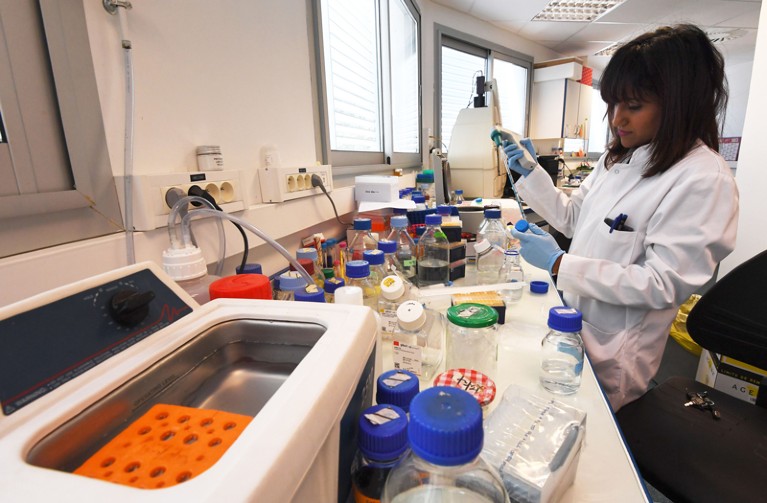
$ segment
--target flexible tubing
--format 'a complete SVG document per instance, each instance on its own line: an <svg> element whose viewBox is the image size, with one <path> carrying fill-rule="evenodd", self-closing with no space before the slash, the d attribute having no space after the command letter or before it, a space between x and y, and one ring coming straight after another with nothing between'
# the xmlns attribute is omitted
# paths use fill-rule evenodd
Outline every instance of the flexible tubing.
<svg viewBox="0 0 767 503"><path fill-rule="evenodd" d="M226 219L239 224L244 228L249 230L269 244L285 258L306 281L307 285L313 284L314 280L294 257L283 247L276 241L251 224L230 214L208 209L202 208L188 214L182 219L182 234L188 233L190 225L190 217L194 214L205 214L217 217L221 219Z"/></svg>
<svg viewBox="0 0 767 503"><path fill-rule="evenodd" d="M126 257L129 265L135 263L135 250L133 216L133 165L135 100L131 42L128 38L127 15L124 8L118 8L117 13L119 24L120 35L124 56L125 82L125 116L124 139L124 190L125 210L124 221L126 236Z"/></svg>
<svg viewBox="0 0 767 503"><path fill-rule="evenodd" d="M181 221L181 225L182 235L180 240L176 227L176 222L183 208L185 208L191 203L199 203L204 204L212 209L215 213L220 213L211 202L206 199L199 196L187 196L178 200L174 205L169 215L168 228L170 242L173 249L182 249L188 247L195 247L191 234L191 217L199 214L204 209L198 209L188 212ZM219 257L215 271L215 275L222 276L226 251L226 239L222 220L218 219L216 221L218 229L219 239ZM183 226L189 217L189 222L185 227Z"/></svg>

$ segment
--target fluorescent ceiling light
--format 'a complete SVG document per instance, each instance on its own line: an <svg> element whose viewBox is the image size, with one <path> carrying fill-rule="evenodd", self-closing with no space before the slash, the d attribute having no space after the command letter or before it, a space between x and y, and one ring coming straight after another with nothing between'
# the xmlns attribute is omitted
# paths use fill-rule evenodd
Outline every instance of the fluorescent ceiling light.
<svg viewBox="0 0 767 503"><path fill-rule="evenodd" d="M594 52L594 56L611 56L624 44L621 42L616 42L602 49L595 53Z"/></svg>
<svg viewBox="0 0 767 503"><path fill-rule="evenodd" d="M575 22L589 22L593 21L611 9L622 3L626 0L596 0L592 1L574 0L551 0L547 6L531 20L536 21Z"/></svg>

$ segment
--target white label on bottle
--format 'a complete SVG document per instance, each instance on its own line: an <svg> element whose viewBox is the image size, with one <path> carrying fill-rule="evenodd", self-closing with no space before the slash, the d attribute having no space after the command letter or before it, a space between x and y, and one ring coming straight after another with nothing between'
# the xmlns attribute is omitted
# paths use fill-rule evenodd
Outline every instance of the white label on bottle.
<svg viewBox="0 0 767 503"><path fill-rule="evenodd" d="M422 351L420 347L401 343L395 340L393 343L393 356L394 368L397 369L407 370L419 376L422 376Z"/></svg>
<svg viewBox="0 0 767 503"><path fill-rule="evenodd" d="M393 333L397 327L398 323L396 312L396 310L387 309L383 309L380 311L381 317L381 328L384 333Z"/></svg>

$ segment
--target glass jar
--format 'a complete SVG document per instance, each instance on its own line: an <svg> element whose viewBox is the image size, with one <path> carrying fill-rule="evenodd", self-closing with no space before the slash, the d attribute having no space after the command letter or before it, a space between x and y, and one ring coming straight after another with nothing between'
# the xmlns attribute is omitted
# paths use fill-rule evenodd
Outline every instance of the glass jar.
<svg viewBox="0 0 767 503"><path fill-rule="evenodd" d="M447 309L448 328L446 346L446 369L464 368L480 371L495 380L496 376L498 346L497 335L498 312L490 306L473 303L465 303L452 306Z"/></svg>
<svg viewBox="0 0 767 503"><path fill-rule="evenodd" d="M542 340L540 382L544 389L555 394L566 395L575 393L580 387L584 358L584 344L580 334L582 327L582 314L578 309L561 306L550 309L548 321L549 331Z"/></svg>
<svg viewBox="0 0 767 503"><path fill-rule="evenodd" d="M484 415L496 396L497 387L494 381L484 374L476 370L461 368L450 369L437 376L434 380L433 386L452 386L463 390L469 393L476 398L482 410Z"/></svg>
<svg viewBox="0 0 767 503"><path fill-rule="evenodd" d="M408 429L411 451L388 475L381 502L392 503L429 502L456 502L507 503L509 499L498 473L480 457L484 436L481 408L475 398L461 389L441 386L427 389L419 393L411 402L410 419Z"/></svg>

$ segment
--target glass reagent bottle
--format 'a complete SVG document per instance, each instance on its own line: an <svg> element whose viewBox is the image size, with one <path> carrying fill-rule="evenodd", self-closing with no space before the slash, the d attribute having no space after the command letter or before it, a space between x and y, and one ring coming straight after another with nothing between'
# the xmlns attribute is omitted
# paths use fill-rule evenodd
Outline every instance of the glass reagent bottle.
<svg viewBox="0 0 767 503"><path fill-rule="evenodd" d="M575 393L580 387L584 358L584 344L580 334L582 327L582 313L577 309L562 306L551 308L549 312L548 325L550 329L542 341L540 375L539 379L542 386L548 391L555 394L566 395Z"/></svg>

